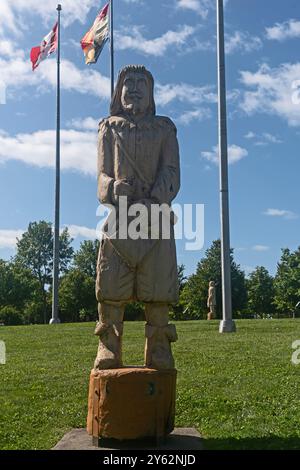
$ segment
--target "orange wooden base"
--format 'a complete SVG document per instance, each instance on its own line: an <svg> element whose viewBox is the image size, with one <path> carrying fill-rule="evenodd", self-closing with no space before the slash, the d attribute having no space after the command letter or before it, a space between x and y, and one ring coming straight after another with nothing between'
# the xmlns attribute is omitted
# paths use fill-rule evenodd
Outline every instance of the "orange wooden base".
<svg viewBox="0 0 300 470"><path fill-rule="evenodd" d="M96 438L102 438L124 440L147 438L163 438L173 431L175 414L176 376L177 370L157 370L140 367L113 369L98 371L91 370L90 379L88 407L87 430L89 434Z"/></svg>

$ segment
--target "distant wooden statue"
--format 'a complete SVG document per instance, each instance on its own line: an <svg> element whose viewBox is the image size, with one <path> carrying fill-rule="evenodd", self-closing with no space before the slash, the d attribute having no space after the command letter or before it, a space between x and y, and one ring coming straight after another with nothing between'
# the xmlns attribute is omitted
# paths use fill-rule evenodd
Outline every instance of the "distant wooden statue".
<svg viewBox="0 0 300 470"><path fill-rule="evenodd" d="M207 303L207 307L209 308L209 312L207 316L207 320L212 320L216 315L216 292L215 283L214 281L210 281L209 284L208 296Z"/></svg>

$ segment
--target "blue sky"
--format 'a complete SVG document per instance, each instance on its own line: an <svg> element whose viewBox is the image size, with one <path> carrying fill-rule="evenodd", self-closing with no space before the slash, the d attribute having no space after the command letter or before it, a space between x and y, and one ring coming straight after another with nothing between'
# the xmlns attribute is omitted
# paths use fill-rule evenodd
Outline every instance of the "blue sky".
<svg viewBox="0 0 300 470"><path fill-rule="evenodd" d="M300 119L300 66L299 54L300 28L299 1L227 0L225 11L228 117L231 244L235 249L235 259L248 274L256 265L265 265L274 275L282 247L296 248L299 244L300 223L299 154ZM115 57L117 70L128 63L146 64L156 79L156 98L158 114L170 116L177 125L181 156L182 188L175 202L205 204L205 245L201 251L185 251L183 242L177 241L178 262L185 264L187 273L192 273L205 250L220 234L219 211L219 178L216 160L217 130L216 77L216 28L214 0L115 0ZM56 1L40 2L36 0L0 0L0 96L6 88L6 104L0 104L0 257L7 259L13 255L16 237L34 220L53 220L54 199L55 123L55 57L43 62L33 74L28 54L32 46L38 45L56 21ZM97 65L86 67L79 42L105 2L90 0L62 0L62 163L61 226L70 226L76 248L83 239L92 237L97 224L96 173L96 150L97 122L108 114L110 88L109 75L109 49L106 45Z"/></svg>

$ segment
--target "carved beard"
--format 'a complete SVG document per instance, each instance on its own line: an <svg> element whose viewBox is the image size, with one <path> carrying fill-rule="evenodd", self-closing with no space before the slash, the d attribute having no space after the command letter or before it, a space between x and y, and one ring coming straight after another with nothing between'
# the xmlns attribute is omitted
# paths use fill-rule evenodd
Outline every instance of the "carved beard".
<svg viewBox="0 0 300 470"><path fill-rule="evenodd" d="M146 97L142 96L138 97L139 96L131 96L126 94L121 96L121 101L123 109L127 114L130 114L134 116L140 115L146 113L146 112L149 107L149 101Z"/></svg>
<svg viewBox="0 0 300 470"><path fill-rule="evenodd" d="M132 102L129 103L124 100L122 100L122 105L124 110L129 114L131 114L135 116L143 113L146 112L146 108L141 101L142 100L137 99Z"/></svg>

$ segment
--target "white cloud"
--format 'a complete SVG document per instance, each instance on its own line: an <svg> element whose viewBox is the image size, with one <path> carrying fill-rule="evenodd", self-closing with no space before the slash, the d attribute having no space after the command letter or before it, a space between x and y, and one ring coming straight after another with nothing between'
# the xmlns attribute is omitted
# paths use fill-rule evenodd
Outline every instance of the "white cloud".
<svg viewBox="0 0 300 470"><path fill-rule="evenodd" d="M0 134L0 163L12 160L16 160L31 165L42 168L54 168L55 162L55 142L56 134L54 130L47 130L43 131L38 131L31 134L19 134L15 136L10 136L6 134ZM72 130L61 130L61 166L62 170L68 170L77 171L87 175L96 176L96 142L97 136L95 132L83 132Z"/></svg>
<svg viewBox="0 0 300 470"><path fill-rule="evenodd" d="M7 92L9 99L13 98L15 90L32 86L35 86L35 93L45 91L51 88L56 88L56 63L55 59L49 59L40 64L36 71L32 73L30 62L24 58L24 52L19 50L14 59L8 58L0 57L1 81L7 88ZM93 95L101 99L110 100L110 79L97 71L90 68L80 69L69 60L62 60L61 65L61 88L67 91ZM163 84L157 83L155 91L157 104L161 106L165 106L176 100L183 102L194 104L207 103L217 103L217 98L213 86L208 86L199 87L184 83L176 84L177 83ZM90 120L83 123L85 127L83 129L93 129L94 123ZM14 78L13 82L11 79L12 75Z"/></svg>
<svg viewBox="0 0 300 470"><path fill-rule="evenodd" d="M207 18L210 8L211 10L214 6L212 0L178 0L177 3L177 8L182 9L188 9L193 11L200 15L203 19Z"/></svg>
<svg viewBox="0 0 300 470"><path fill-rule="evenodd" d="M255 245L251 248L255 251L260 252L268 251L270 248L269 246L261 245Z"/></svg>
<svg viewBox="0 0 300 470"><path fill-rule="evenodd" d="M248 276L255 270L255 267L247 265L242 265L241 268L245 273L247 277Z"/></svg>
<svg viewBox="0 0 300 470"><path fill-rule="evenodd" d="M66 225L63 227L67 227L71 237L75 239L80 237L81 238L89 239L94 241L97 237L96 229L92 229L84 226L72 225Z"/></svg>
<svg viewBox="0 0 300 470"><path fill-rule="evenodd" d="M217 95L213 92L214 86L208 86L198 87L184 83L178 84L167 84L163 85L158 83L156 86L156 98L157 102L160 106L164 106L176 100L193 104L199 104L204 102L209 103L217 103Z"/></svg>
<svg viewBox="0 0 300 470"><path fill-rule="evenodd" d="M249 115L259 112L278 116L284 119L292 126L300 126L300 98L299 94L300 80L300 62L294 64L288 63L282 64L277 68L271 68L266 64L261 65L257 72L241 71L241 82L247 87L253 89L245 91L240 107Z"/></svg>
<svg viewBox="0 0 300 470"><path fill-rule="evenodd" d="M254 145L259 146L265 146L271 144L281 144L284 142L276 136L270 133L265 132L261 134L257 134L251 131L250 131L243 137L245 138L254 141L255 139Z"/></svg>
<svg viewBox="0 0 300 470"><path fill-rule="evenodd" d="M289 39L296 38L300 38L300 21L293 19L291 19L282 23L277 23L272 27L266 28L266 35L267 39L272 40L283 41Z"/></svg>
<svg viewBox="0 0 300 470"><path fill-rule="evenodd" d="M115 43L117 49L124 50L132 49L148 55L153 55L158 57L163 56L170 47L178 47L184 45L186 41L194 32L196 28L184 24L178 31L169 30L161 36L154 39L145 39L141 33L140 28L136 26L130 27L130 34L123 31L115 31Z"/></svg>
<svg viewBox="0 0 300 470"><path fill-rule="evenodd" d="M20 36L28 27L28 22L23 19L25 14L31 15L27 19L32 20L33 15L38 15L44 20L45 26L55 22L57 17L57 13L56 9L58 2L57 0L47 0L46 2L34 0L1 0L0 5L0 32L8 31L12 33L16 36ZM77 20L83 24L86 20L87 15L92 7L99 7L99 0L61 0L62 8L62 23L64 26L68 26ZM42 38L37 38L37 45L39 43Z"/></svg>
<svg viewBox="0 0 300 470"><path fill-rule="evenodd" d="M0 4L0 36L4 35L5 30L10 32L16 35L16 36L20 35L19 25L18 27L17 22L17 21L11 7L12 7L12 2L8 0L2 0Z"/></svg>
<svg viewBox="0 0 300 470"><path fill-rule="evenodd" d="M8 58L0 57L1 80L7 88L8 96L13 95L14 90L25 87L33 86L39 91L56 87L56 73L57 71L55 59L49 59L45 61L32 73L30 61L25 58L23 51L17 50L13 57ZM83 94L91 94L101 99L109 99L110 95L110 79L100 74L98 71L89 69L80 69L71 62L67 60L62 60L61 65L61 88L65 90L77 92Z"/></svg>
<svg viewBox="0 0 300 470"><path fill-rule="evenodd" d="M16 43L10 39L6 38L7 39L1 39L0 42L0 56L8 57L21 58L25 58L25 54L23 50L18 49Z"/></svg>
<svg viewBox="0 0 300 470"><path fill-rule="evenodd" d="M216 146L214 146L212 151L202 151L201 154L202 158L203 158L211 163L218 165L219 163L218 147Z"/></svg>
<svg viewBox="0 0 300 470"><path fill-rule="evenodd" d="M21 229L17 230L5 230L1 229L0 232L0 249L16 249L17 239L21 238L25 231ZM61 233L66 226L69 231L71 237L75 239L78 238L83 238L93 240L97 239L97 234L96 229L93 229L82 226L74 225L64 225L64 227L60 229Z"/></svg>
<svg viewBox="0 0 300 470"><path fill-rule="evenodd" d="M263 132L262 137L266 139L266 141L270 143L279 144L283 143L284 142L277 137L269 133L264 133Z"/></svg>
<svg viewBox="0 0 300 470"><path fill-rule="evenodd" d="M184 48L180 51L180 53L185 54L195 53L199 51L205 51L216 52L216 48L215 43L213 40L207 40L199 39L195 33L189 40L186 44Z"/></svg>
<svg viewBox="0 0 300 470"><path fill-rule="evenodd" d="M110 79L102 75L97 70L85 69L85 70L77 68L73 63L67 60L63 60L61 66L61 83L63 88L70 91L75 91L84 94L92 94L100 98L107 99L110 97ZM44 82L48 82L52 87L56 86L56 65L55 60L48 60L39 66L41 77Z"/></svg>
<svg viewBox="0 0 300 470"><path fill-rule="evenodd" d="M212 114L210 109L208 108L202 108L200 109L187 111L181 114L179 118L177 118L177 122L184 125L189 125L192 121L196 120L197 121L201 121L205 119L209 119L210 118Z"/></svg>
<svg viewBox="0 0 300 470"><path fill-rule="evenodd" d="M14 249L16 245L17 241L17 238L21 238L24 232L24 230L0 230L0 248L3 249Z"/></svg>
<svg viewBox="0 0 300 470"><path fill-rule="evenodd" d="M251 131L250 131L243 137L245 138L251 140L249 139L254 139L256 136L256 134Z"/></svg>
<svg viewBox="0 0 300 470"><path fill-rule="evenodd" d="M81 118L73 119L67 123L67 127L78 129L82 131L92 131L97 132L100 120L101 119L95 119L91 117L86 117L88 118Z"/></svg>
<svg viewBox="0 0 300 470"><path fill-rule="evenodd" d="M228 162L229 164L233 164L248 156L248 152L247 150L234 144L228 147ZM217 165L219 164L219 156L218 147L214 146L212 151L205 151L201 152L202 157L211 163L213 163Z"/></svg>
<svg viewBox="0 0 300 470"><path fill-rule="evenodd" d="M239 146L232 144L234 145L230 145L228 149L228 160L229 164L233 164L248 156L248 151L245 149Z"/></svg>
<svg viewBox="0 0 300 470"><path fill-rule="evenodd" d="M226 94L227 100L227 102L234 103L236 103L240 98L241 94L241 90L239 89L230 89L232 90L227 90Z"/></svg>
<svg viewBox="0 0 300 470"><path fill-rule="evenodd" d="M16 58L5 59L0 56L1 81L5 84L9 91L11 90L31 85L38 86L38 83L42 81L37 79L37 75L31 72L30 62L20 56ZM12 82L12 76L14 79Z"/></svg>
<svg viewBox="0 0 300 470"><path fill-rule="evenodd" d="M237 52L248 53L258 50L262 47L262 42L260 38L256 36L252 36L247 32L235 31L231 36L227 35L226 38L225 49L227 54L232 54Z"/></svg>
<svg viewBox="0 0 300 470"><path fill-rule="evenodd" d="M262 214L273 217L281 217L287 219L294 219L298 218L298 215L293 212L289 210L283 210L271 208L269 208Z"/></svg>

